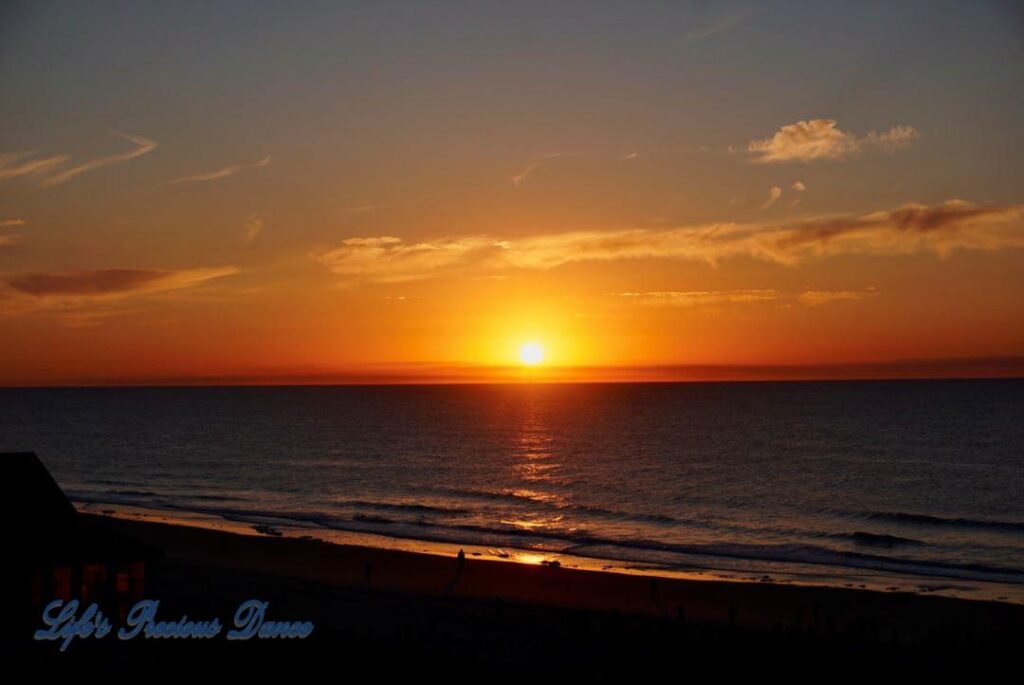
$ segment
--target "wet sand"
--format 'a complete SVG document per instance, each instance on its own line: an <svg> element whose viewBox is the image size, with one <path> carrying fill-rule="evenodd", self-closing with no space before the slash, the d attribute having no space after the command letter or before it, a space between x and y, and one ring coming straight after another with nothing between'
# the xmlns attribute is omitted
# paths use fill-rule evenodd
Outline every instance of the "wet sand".
<svg viewBox="0 0 1024 685"><path fill-rule="evenodd" d="M150 571L146 595L161 599L169 617L218 615L228 622L238 602L251 596L270 601L270 614L283 620L312 620L318 627L308 641L276 644L161 642L75 644L76 655L49 664L65 668L83 662L94 670L123 673L161 663L172 671L188 660L194 667L232 674L240 668L287 669L287 663L320 663L340 658L392 672L444 671L486 673L492 678L582 675L599 680L610 674L747 674L825 668L843 663L845 669L961 670L972 674L1014 654L1024 635L1024 606L914 594L760 583L661 578L467 557L463 563L452 557L290 538L258 536L152 522L91 516L95 521L158 548L163 557ZM32 646L35 655L43 655L51 645Z"/></svg>

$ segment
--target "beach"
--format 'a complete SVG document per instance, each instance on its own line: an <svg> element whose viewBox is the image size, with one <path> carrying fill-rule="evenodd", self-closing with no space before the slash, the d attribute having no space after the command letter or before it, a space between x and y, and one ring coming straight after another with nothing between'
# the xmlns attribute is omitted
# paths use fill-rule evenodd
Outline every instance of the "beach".
<svg viewBox="0 0 1024 685"><path fill-rule="evenodd" d="M146 596L160 600L161 616L221 616L227 622L240 602L254 598L268 602L267 615L283 620L310 621L316 626L309 640L232 642L191 640L77 641L63 654L51 643L26 644L23 655L51 670L70 673L84 667L100 673L140 674L158 669L185 674L199 668L206 675L286 673L301 665L330 664L332 668L373 668L379 674L447 674L456 681L486 676L496 680L580 678L603 680L626 674L663 673L727 675L843 667L866 672L876 668L974 673L1010 658L1024 634L1024 606L908 593L748 582L670 578L468 557L463 562L449 556L208 529L148 521L80 514L84 519L155 548L160 553L147 575Z"/></svg>

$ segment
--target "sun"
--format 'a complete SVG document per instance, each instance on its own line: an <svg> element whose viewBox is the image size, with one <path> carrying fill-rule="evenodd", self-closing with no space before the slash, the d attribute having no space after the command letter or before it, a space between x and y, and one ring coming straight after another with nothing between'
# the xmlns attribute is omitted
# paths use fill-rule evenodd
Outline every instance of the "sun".
<svg viewBox="0 0 1024 685"><path fill-rule="evenodd" d="M533 342L527 342L522 345L519 350L519 356L522 363L528 366L534 366L540 364L544 359L544 348L539 343Z"/></svg>

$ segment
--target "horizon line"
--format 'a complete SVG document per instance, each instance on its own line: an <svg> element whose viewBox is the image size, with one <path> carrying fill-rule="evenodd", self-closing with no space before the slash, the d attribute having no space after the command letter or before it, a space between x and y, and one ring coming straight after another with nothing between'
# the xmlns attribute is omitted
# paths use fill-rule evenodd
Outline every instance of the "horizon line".
<svg viewBox="0 0 1024 685"><path fill-rule="evenodd" d="M26 379L0 383L0 388L175 387L258 387L401 386L573 384L601 384L807 382L1018 379L1024 378L1024 360L1023 356L941 358L798 365L684 365L543 367L446 365L424 363L368 365L361 369L338 370L316 369L267 370L230 374L149 376L145 377L85 377L34 381Z"/></svg>

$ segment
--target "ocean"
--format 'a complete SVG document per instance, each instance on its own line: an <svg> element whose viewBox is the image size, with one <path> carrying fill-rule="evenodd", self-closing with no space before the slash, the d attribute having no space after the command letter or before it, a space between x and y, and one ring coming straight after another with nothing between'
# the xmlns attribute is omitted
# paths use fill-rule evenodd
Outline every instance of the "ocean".
<svg viewBox="0 0 1024 685"><path fill-rule="evenodd" d="M199 517L250 525L264 533L321 537L453 544L499 558L552 560L625 572L684 573L716 578L877 587L1024 602L1024 380L946 380L855 382L294 387L0 389L0 451L35 450L70 497L86 509Z"/></svg>

